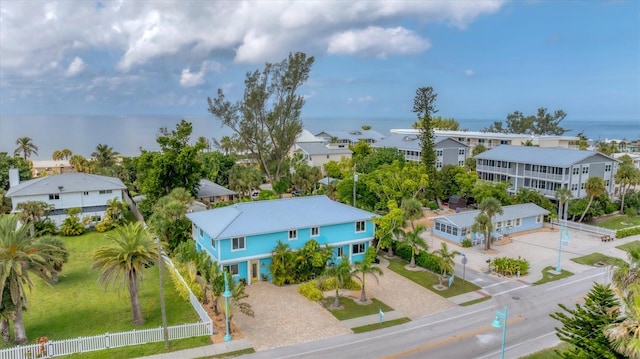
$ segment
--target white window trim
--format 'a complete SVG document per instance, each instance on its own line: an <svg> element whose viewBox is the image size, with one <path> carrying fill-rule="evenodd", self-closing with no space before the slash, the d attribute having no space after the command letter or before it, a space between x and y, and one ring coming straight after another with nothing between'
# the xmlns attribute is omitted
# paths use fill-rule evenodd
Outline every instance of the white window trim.
<svg viewBox="0 0 640 359"><path fill-rule="evenodd" d="M231 251L233 252L246 250L246 237L235 237L231 238ZM234 239L240 239L238 238L242 238L243 246L242 248L234 249L233 246Z"/></svg>
<svg viewBox="0 0 640 359"><path fill-rule="evenodd" d="M318 237L320 232L320 227L311 227L310 230L310 237ZM315 228L316 232L315 235L313 232Z"/></svg>
<svg viewBox="0 0 640 359"><path fill-rule="evenodd" d="M295 229L293 229L288 231L288 240L297 240L298 238L298 231ZM292 232L294 232L295 236L296 237L291 237Z"/></svg>
<svg viewBox="0 0 640 359"><path fill-rule="evenodd" d="M354 227L355 225L355 233L362 233L366 232L366 221L356 221ZM358 230L358 223L363 223L363 228L362 230Z"/></svg>
<svg viewBox="0 0 640 359"><path fill-rule="evenodd" d="M352 255L361 254L365 253L366 252L365 243L354 243L353 245L352 243L351 249ZM363 248L364 249L360 252L355 252L354 250L354 246L358 246L358 249L361 245Z"/></svg>
<svg viewBox="0 0 640 359"><path fill-rule="evenodd" d="M234 276L239 276L239 268L239 264L237 263L233 263L235 264L231 264L223 265L223 272L225 268L225 267L229 267L229 273L231 273L233 277ZM238 273L234 274L233 273L231 270L232 265L237 267L237 271Z"/></svg>

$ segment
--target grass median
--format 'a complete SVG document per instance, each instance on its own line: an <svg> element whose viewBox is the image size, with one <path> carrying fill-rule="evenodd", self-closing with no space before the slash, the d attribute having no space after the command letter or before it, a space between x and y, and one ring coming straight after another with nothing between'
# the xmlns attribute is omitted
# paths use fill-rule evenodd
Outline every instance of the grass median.
<svg viewBox="0 0 640 359"><path fill-rule="evenodd" d="M384 303L374 298L371 298L371 304L361 305L363 304L357 304L352 298L340 296L339 301L343 309L333 310L329 310L337 319L341 321L371 315L377 315L382 308L383 313L394 310ZM327 297L322 300L323 306L328 309L333 303L336 297Z"/></svg>
<svg viewBox="0 0 640 359"><path fill-rule="evenodd" d="M592 266L598 266L623 265L625 261L619 258L612 257L599 253L594 253L580 257L570 259L577 263Z"/></svg>
<svg viewBox="0 0 640 359"><path fill-rule="evenodd" d="M540 285L545 283L559 280L574 275L574 273L562 269L560 274L555 273L555 267L549 266L543 269L542 272L543 278L533 283L533 285Z"/></svg>

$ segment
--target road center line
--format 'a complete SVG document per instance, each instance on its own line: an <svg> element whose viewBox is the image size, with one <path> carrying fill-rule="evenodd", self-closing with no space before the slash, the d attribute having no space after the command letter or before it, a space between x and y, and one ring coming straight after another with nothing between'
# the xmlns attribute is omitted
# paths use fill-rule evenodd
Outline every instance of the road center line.
<svg viewBox="0 0 640 359"><path fill-rule="evenodd" d="M430 343L398 353L383 357L380 359L397 359L406 356L422 352L438 347L449 344L454 342L461 341L479 334L490 331L495 329L490 325L474 330L470 331L447 338L441 340L436 342ZM521 316L513 317L506 322L510 325L524 320L525 318Z"/></svg>

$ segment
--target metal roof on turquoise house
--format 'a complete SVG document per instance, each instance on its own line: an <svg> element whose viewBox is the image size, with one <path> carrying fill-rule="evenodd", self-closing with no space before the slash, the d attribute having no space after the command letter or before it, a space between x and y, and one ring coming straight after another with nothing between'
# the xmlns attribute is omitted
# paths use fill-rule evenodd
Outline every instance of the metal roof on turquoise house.
<svg viewBox="0 0 640 359"><path fill-rule="evenodd" d="M549 211L532 203L524 203L526 204L521 204L502 206L503 214L497 214L492 218L492 222L499 222L521 218L526 218L541 215L549 215ZM475 217L481 212L478 210L474 210L470 211L465 211L460 213L437 217L433 219L443 219L460 228L470 227L475 223Z"/></svg>
<svg viewBox="0 0 640 359"><path fill-rule="evenodd" d="M325 196L310 196L306 197L285 198L274 200L243 202L229 206L206 211L190 213L186 215L189 219L214 239L228 238L286 231L292 229L315 227L366 220L372 219L376 214L334 201Z"/></svg>

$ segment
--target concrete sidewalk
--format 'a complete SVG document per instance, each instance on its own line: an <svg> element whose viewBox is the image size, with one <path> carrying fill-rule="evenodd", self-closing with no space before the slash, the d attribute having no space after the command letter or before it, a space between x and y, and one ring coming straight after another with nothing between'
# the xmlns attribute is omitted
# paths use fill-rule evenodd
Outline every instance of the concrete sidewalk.
<svg viewBox="0 0 640 359"><path fill-rule="evenodd" d="M380 314L374 314L372 315L364 316L346 320L341 321L341 325L342 324L349 328L355 328L373 324L377 324L380 323ZM383 312L382 322L408 317L401 312L393 310L393 311Z"/></svg>
<svg viewBox="0 0 640 359"><path fill-rule="evenodd" d="M245 339L241 339L237 340L233 340L228 342L219 343L193 348L160 354L143 357L140 359L182 359L203 358L237 351L252 348L251 344Z"/></svg>

